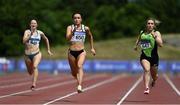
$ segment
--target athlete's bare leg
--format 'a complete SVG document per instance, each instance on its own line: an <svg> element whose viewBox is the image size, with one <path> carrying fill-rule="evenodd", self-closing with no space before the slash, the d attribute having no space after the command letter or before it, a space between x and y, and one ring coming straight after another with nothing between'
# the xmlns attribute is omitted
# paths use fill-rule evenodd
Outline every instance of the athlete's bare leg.
<svg viewBox="0 0 180 105"><path fill-rule="evenodd" d="M83 52L79 55L77 61L78 59L77 63L78 71L77 78L78 76L78 88L77 86L78 93L81 93L82 91L82 84L84 72L83 71L83 65L85 60L86 54L85 50L84 52Z"/></svg>
<svg viewBox="0 0 180 105"><path fill-rule="evenodd" d="M83 76L84 74L83 69L83 65L85 60L86 54L85 50L84 52L79 55L77 64L78 70L79 84L80 85L82 85Z"/></svg>
<svg viewBox="0 0 180 105"><path fill-rule="evenodd" d="M156 81L158 78L158 71L157 73L158 69L158 66L152 66L150 70L151 72L151 76L153 80L151 84L152 88L154 86Z"/></svg>
<svg viewBox="0 0 180 105"><path fill-rule="evenodd" d="M41 52L38 52L40 53L36 55L33 60L33 68L34 72L33 75L32 86L36 86L36 84L38 77L38 66L41 60L41 55L42 57Z"/></svg>
<svg viewBox="0 0 180 105"><path fill-rule="evenodd" d="M144 80L144 84L146 89L148 88L149 89L150 75L150 62L145 59L143 59L142 61L141 59L141 64L144 70L144 78L143 76Z"/></svg>
<svg viewBox="0 0 180 105"><path fill-rule="evenodd" d="M69 52L68 55L68 60L70 65L72 77L73 76L75 79L79 79L77 77L78 70L77 66L77 62L75 58L74 59L74 55L73 57ZM78 81L79 80L77 80L77 81Z"/></svg>
<svg viewBox="0 0 180 105"><path fill-rule="evenodd" d="M27 69L27 70L30 76L31 75L33 74L33 67L32 69L33 64L31 60L26 56L24 58Z"/></svg>

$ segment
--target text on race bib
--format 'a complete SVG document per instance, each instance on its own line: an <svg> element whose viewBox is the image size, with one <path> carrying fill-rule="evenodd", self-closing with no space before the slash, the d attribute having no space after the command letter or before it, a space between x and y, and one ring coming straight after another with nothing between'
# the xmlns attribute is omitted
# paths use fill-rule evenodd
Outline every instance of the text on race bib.
<svg viewBox="0 0 180 105"><path fill-rule="evenodd" d="M29 41L29 43L34 45L38 44L40 40L36 38L30 38Z"/></svg>
<svg viewBox="0 0 180 105"><path fill-rule="evenodd" d="M74 32L74 34L71 41L79 41L84 42L85 40L85 33L83 32Z"/></svg>
<svg viewBox="0 0 180 105"><path fill-rule="evenodd" d="M142 49L146 49L151 48L151 44L149 40L142 40L140 44L140 45Z"/></svg>

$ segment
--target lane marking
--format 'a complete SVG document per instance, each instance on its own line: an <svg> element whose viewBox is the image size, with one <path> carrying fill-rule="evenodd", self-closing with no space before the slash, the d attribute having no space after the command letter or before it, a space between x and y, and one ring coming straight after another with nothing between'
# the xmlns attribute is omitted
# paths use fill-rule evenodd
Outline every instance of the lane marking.
<svg viewBox="0 0 180 105"><path fill-rule="evenodd" d="M178 95L179 96L180 96L180 92L173 83L165 73L164 72L163 76L168 83Z"/></svg>
<svg viewBox="0 0 180 105"><path fill-rule="evenodd" d="M10 75L7 76L9 77L7 77L2 80L0 80L1 81L0 85L3 85L1 84L12 82L12 83L17 82L27 81L31 79L27 78L29 75L27 74L17 74L20 76L14 77L10 77ZM45 77L46 79L46 75L41 74L43 75L38 78L44 78ZM16 78L18 79L13 79ZM17 78L18 77L20 78ZM5 81L5 79L6 79L6 80Z"/></svg>
<svg viewBox="0 0 180 105"><path fill-rule="evenodd" d="M14 83L21 82L26 82L32 79L30 78L26 78L31 76L28 75L27 73L25 77L23 76L22 77L20 73L19 76L15 77L10 77L10 74L9 77L4 78L3 80L0 80L1 81L0 84L0 85L4 85L6 83L13 83L16 82ZM47 76L46 74L42 74L37 78L39 79L48 78L52 78L52 77L53 76ZM57 75L60 77L53 77L53 78L58 78L63 76L64 77L68 76L65 74L61 74L63 75ZM16 78L18 79L13 79ZM23 75L25 74L21 74ZM1 79L1 76L0 78ZM17 78L18 77L20 78ZM5 81L5 79L6 79L6 80Z"/></svg>
<svg viewBox="0 0 180 105"><path fill-rule="evenodd" d="M0 86L0 89L4 88L8 88L17 86L21 86L33 83L29 81L24 81L26 82L14 84L2 86ZM52 81L60 79L60 77L56 78L50 78L43 80L37 81L38 84L41 83ZM67 78L66 76L65 79ZM63 77L63 79L64 79L64 78Z"/></svg>
<svg viewBox="0 0 180 105"><path fill-rule="evenodd" d="M60 86L69 84L74 83L77 81L75 80L69 80L71 81L67 81L56 84L51 85L38 88L36 88L36 91L48 89ZM24 90L26 91L22 91L13 93L6 95L0 96L0 99L8 97L17 95L25 93L34 92L31 90ZM95 75L88 77L83 80L87 81L85 80L90 80L96 78L96 77L100 78L98 77L103 77L106 75Z"/></svg>
<svg viewBox="0 0 180 105"><path fill-rule="evenodd" d="M1 81L0 85L2 85L6 83L11 83L9 82L13 83L16 82L20 82L28 80L31 80L26 77L15 79L14 80L14 76L12 80L4 80L2 81L0 80ZM11 78L11 77L10 76L10 78ZM7 77L7 79L8 79L8 78Z"/></svg>
<svg viewBox="0 0 180 105"><path fill-rule="evenodd" d="M91 89L95 88L102 85L112 82L120 78L120 76L117 76L110 79L107 79L103 81L90 86L83 89L83 91L87 91ZM78 94L77 92L73 92L71 93L70 93L64 96L62 96L58 98L43 104L44 105L48 105L60 100L61 100L68 97ZM122 74L121 77L124 77Z"/></svg>
<svg viewBox="0 0 180 105"><path fill-rule="evenodd" d="M138 85L143 79L143 76L141 76L134 84L130 89L123 97L116 105L121 105L122 103L128 96Z"/></svg>

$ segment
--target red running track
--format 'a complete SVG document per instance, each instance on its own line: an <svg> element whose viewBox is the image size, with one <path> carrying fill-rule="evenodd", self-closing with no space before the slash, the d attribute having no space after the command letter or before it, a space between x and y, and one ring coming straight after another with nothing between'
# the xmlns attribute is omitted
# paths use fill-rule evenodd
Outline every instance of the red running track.
<svg viewBox="0 0 180 105"><path fill-rule="evenodd" d="M31 78L25 73L15 73L13 74L7 74L0 77L0 104L42 104L46 105L50 104L73 105L84 104L82 105L89 104L98 104L105 105L103 104L114 105L130 105L134 104L141 105L149 104L154 105L160 105L169 104L180 105L180 76L176 75L176 76L165 74L160 74L159 78L155 87L150 89L150 94L146 95L143 94L143 82L141 74L113 74L107 73L87 74L84 76L83 87L84 92L79 94L76 91L76 82L70 74L64 74L54 75L46 73L40 73L37 86L36 91L30 91L31 82Z"/></svg>

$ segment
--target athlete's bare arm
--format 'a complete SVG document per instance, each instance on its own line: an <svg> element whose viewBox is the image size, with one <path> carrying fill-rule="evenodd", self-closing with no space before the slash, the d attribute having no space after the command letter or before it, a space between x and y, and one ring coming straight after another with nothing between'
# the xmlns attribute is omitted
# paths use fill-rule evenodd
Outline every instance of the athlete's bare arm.
<svg viewBox="0 0 180 105"><path fill-rule="evenodd" d="M96 52L94 48L93 36L91 32L89 27L86 26L85 29L89 38L90 45L92 54L95 55L96 55Z"/></svg>
<svg viewBox="0 0 180 105"><path fill-rule="evenodd" d="M159 31L156 31L156 33L155 31L153 35L159 47L162 47L163 45L163 43L161 35Z"/></svg>
<svg viewBox="0 0 180 105"><path fill-rule="evenodd" d="M51 51L48 38L47 38L43 32L40 33L40 34L42 38L43 38L46 43L47 50L49 55L53 55L53 53Z"/></svg>
<svg viewBox="0 0 180 105"><path fill-rule="evenodd" d="M137 51L137 47L139 43L140 39L140 35L139 34L135 44L134 49L135 50Z"/></svg>
<svg viewBox="0 0 180 105"><path fill-rule="evenodd" d="M24 33L23 40L23 44L25 44L27 42L31 35L31 32L28 30L27 29Z"/></svg>
<svg viewBox="0 0 180 105"><path fill-rule="evenodd" d="M69 42L70 41L72 37L72 34L71 29L72 31L71 26L68 26L66 32L66 38Z"/></svg>

